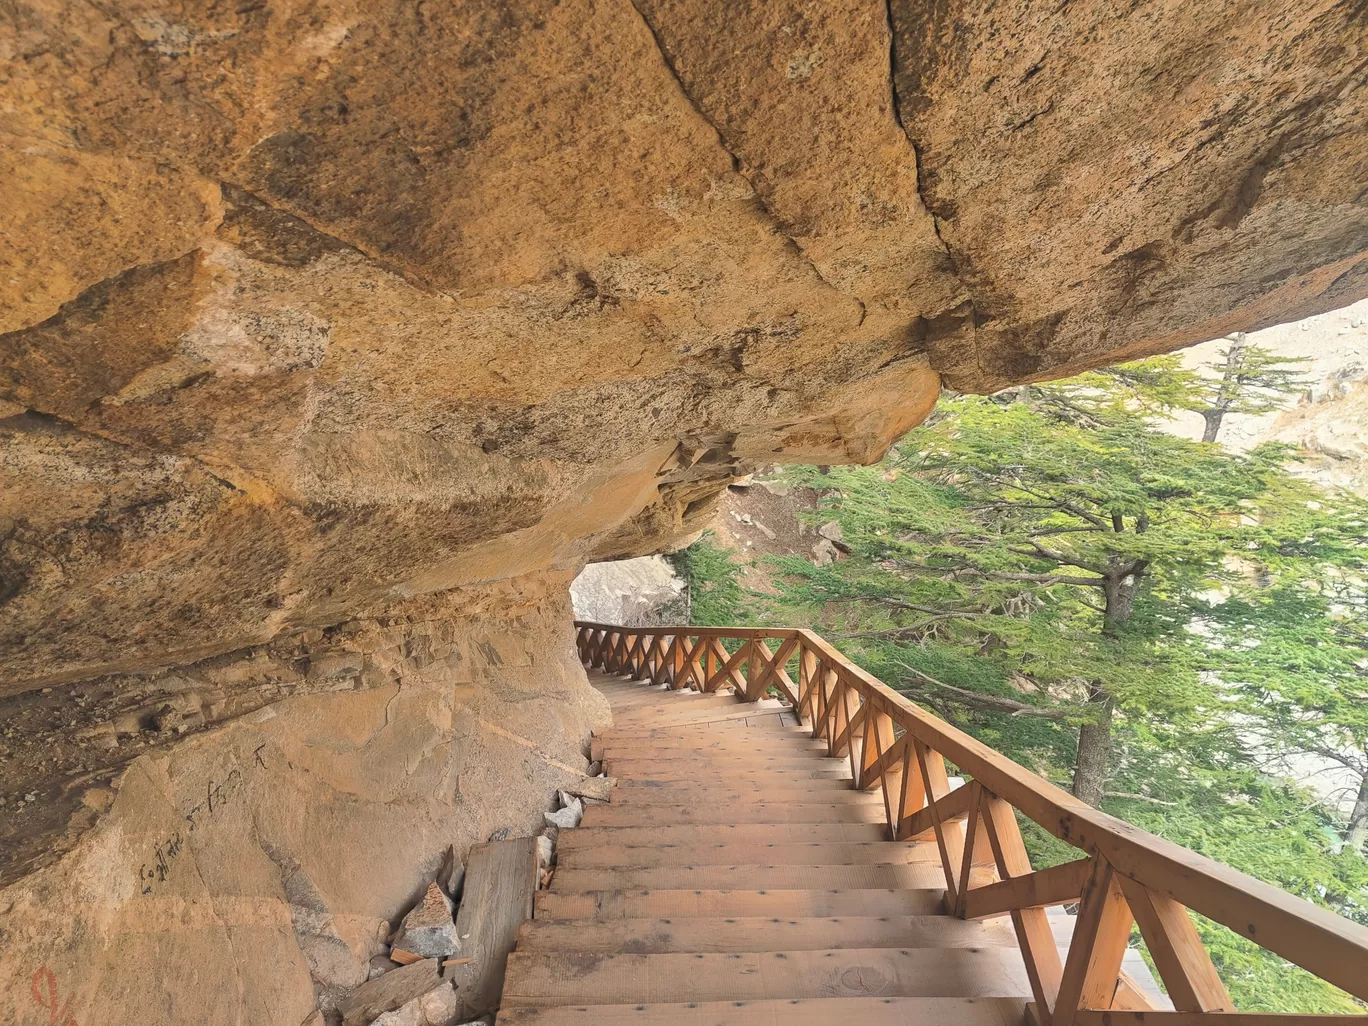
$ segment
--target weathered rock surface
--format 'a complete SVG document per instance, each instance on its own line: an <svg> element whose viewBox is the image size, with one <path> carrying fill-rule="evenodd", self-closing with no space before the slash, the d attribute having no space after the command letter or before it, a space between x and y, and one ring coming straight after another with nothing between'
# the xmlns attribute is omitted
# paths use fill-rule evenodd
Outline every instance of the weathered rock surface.
<svg viewBox="0 0 1368 1026"><path fill-rule="evenodd" d="M576 618L596 622L630 625L663 624L688 622L686 583L663 556L651 555L616 561L591 563L584 567L571 584L571 598Z"/></svg>
<svg viewBox="0 0 1368 1026"><path fill-rule="evenodd" d="M646 552L705 520L719 487L748 459L868 460L928 410L942 372L954 387L976 389L1257 326L1352 301L1368 290L1368 209L1362 196L1365 28L1351 6L1319 0L1246 17L1227 5L1076 3L1048 16L1026 2L763 4L717 10L696 0L470 2L432 7L319 0L223 7L143 1L117 10L37 0L4 20L0 158L8 171L0 275L0 473L0 666L7 691L199 658L378 611L401 598L545 568Z"/></svg>
<svg viewBox="0 0 1368 1026"><path fill-rule="evenodd" d="M449 845L460 851L497 827L537 828L552 790L585 771L579 743L603 714L574 659L564 587L584 562L652 553L707 522L725 485L755 463L871 461L930 409L941 385L982 390L1332 309L1368 294L1364 48L1368 32L1357 6L1318 0L1261 7L1085 0L1046 10L1035 4L858 0L716 6L696 0L465 0L452 4L287 0L234 4L29 0L0 15L0 600L1 798L0 986L21 997L50 980L80 1022L299 1024L364 977L384 930L420 896Z"/></svg>
<svg viewBox="0 0 1368 1026"><path fill-rule="evenodd" d="M364 982L392 927L418 901L452 845L461 853L500 827L533 834L558 787L578 783L587 767L582 739L607 719L606 703L587 684L576 659L564 581L521 580L521 603L502 593L417 599L382 622L348 624L316 638L288 680L288 668L261 651L178 670L187 677L236 673L244 696L269 686L272 701L166 741L155 735L121 768L112 766L106 801L98 816L76 796L66 821L41 818L61 805L65 776L29 811L4 817L5 886L0 888L0 991L14 997L21 1020L42 1010L27 1003L34 978L49 979L79 1022L269 1026L303 1023L316 1006L328 1012L345 992Z"/></svg>

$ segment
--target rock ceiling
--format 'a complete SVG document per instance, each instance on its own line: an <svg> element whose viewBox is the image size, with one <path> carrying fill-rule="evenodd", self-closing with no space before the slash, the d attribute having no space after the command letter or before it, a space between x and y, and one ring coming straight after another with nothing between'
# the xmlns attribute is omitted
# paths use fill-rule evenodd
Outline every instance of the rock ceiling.
<svg viewBox="0 0 1368 1026"><path fill-rule="evenodd" d="M7 694L104 672L183 662L377 611L423 593L656 548L700 525L731 474L751 460L870 461L929 410L941 385L980 392L1340 307L1368 294L1368 31L1361 3L1232 4L914 0L712 4L691 0L594 0L74 2L26 0L0 13L0 684Z"/></svg>

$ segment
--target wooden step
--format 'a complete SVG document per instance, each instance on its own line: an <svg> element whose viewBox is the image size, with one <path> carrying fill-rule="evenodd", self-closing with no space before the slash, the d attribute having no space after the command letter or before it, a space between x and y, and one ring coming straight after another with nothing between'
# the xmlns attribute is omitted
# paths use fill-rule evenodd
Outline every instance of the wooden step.
<svg viewBox="0 0 1368 1026"><path fill-rule="evenodd" d="M880 948L717 954L619 954L515 951L509 958L504 990L504 1007L570 1005L593 1002L604 1004L874 996L883 997L947 996L964 997L1023 997L1031 993L1018 951L986 946L982 948Z"/></svg>
<svg viewBox="0 0 1368 1026"><path fill-rule="evenodd" d="M705 755L711 758L727 758L826 759L826 741L812 741L796 737L781 737L768 741L755 740L750 743L736 743L723 737L714 736L691 740L662 739L655 741L612 741L602 748L602 757L614 761L618 759L631 759L636 763L648 758L654 761L687 762ZM831 761L850 765L850 758L844 756Z"/></svg>
<svg viewBox="0 0 1368 1026"><path fill-rule="evenodd" d="M987 923L960 920L946 915L813 918L747 917L682 917L596 921L536 919L523 922L517 941L518 951L555 951L657 953L742 952L879 948L974 947L1015 945L1015 936L1005 922Z"/></svg>
<svg viewBox="0 0 1368 1026"><path fill-rule="evenodd" d="M781 769L767 768L761 763L748 766L721 765L706 756L700 756L692 765L677 765L673 768L642 768L625 770L615 765L605 770L623 783L631 782L631 786L700 783L718 781L737 786L752 782L757 788L768 781L852 780L850 767L834 760L806 760L798 767Z"/></svg>
<svg viewBox="0 0 1368 1026"><path fill-rule="evenodd" d="M566 892L631 889L716 889L741 886L759 889L925 889L944 884L944 873L937 862L901 865L771 865L758 864L587 868L557 867L549 889Z"/></svg>
<svg viewBox="0 0 1368 1026"><path fill-rule="evenodd" d="M614 694L609 697L615 716L619 710L698 708L721 706L732 707L741 703L735 695L704 694L691 691L665 691L647 690L639 693L627 692Z"/></svg>
<svg viewBox="0 0 1368 1026"><path fill-rule="evenodd" d="M820 777L774 774L769 776L760 774L752 776L736 775L723 779L702 772L697 779L671 780L633 779L620 778L617 785L630 797L640 797L639 792L645 790L657 790L677 794L689 792L771 792L775 791L852 792L851 777Z"/></svg>
<svg viewBox="0 0 1368 1026"><path fill-rule="evenodd" d="M600 733L606 738L658 739L663 738L690 739L709 736L740 737L760 735L782 738L812 738L810 729L798 725L795 714L787 707L777 711L783 713L784 719L765 718L760 715L770 711L765 709L752 712L753 706L739 705L737 713L723 719L700 723L660 724L649 726L634 724L623 727L609 727ZM747 716L757 722L746 723Z"/></svg>
<svg viewBox="0 0 1368 1026"><path fill-rule="evenodd" d="M761 704L729 703L727 708L692 710L684 706L674 711L668 708L654 709L639 717L629 714L623 717L620 723L616 715L614 727L605 732L605 736L618 736L636 726L649 725L650 730L659 730L671 726L740 723L748 727L761 728L771 725L797 724L796 717L788 707Z"/></svg>
<svg viewBox="0 0 1368 1026"><path fill-rule="evenodd" d="M696 836L692 841L679 844L653 844L633 846L611 843L562 850L558 858L559 868L632 867L727 865L802 865L825 866L876 865L904 865L933 862L939 865L939 853L935 843L910 843L905 841L770 843L711 843Z"/></svg>
<svg viewBox="0 0 1368 1026"><path fill-rule="evenodd" d="M521 1007L501 1009L496 1026L831 1026L835 1023L849 1023L861 1026L1024 1026L1026 1001L1018 998L858 997L744 1001Z"/></svg>
<svg viewBox="0 0 1368 1026"><path fill-rule="evenodd" d="M625 890L609 889L576 893L542 890L535 897L536 917L555 919L582 918L610 919L677 917L808 917L930 915L943 913L943 876L938 886L916 889L792 889L778 890L740 889L733 890L664 888Z"/></svg>
<svg viewBox="0 0 1368 1026"><path fill-rule="evenodd" d="M849 758L832 759L817 751L788 755L760 753L723 752L693 749L687 752L656 753L625 757L608 754L603 763L612 776L688 775L703 761L717 772L743 771L788 772L819 768L842 769L849 773Z"/></svg>
<svg viewBox="0 0 1368 1026"><path fill-rule="evenodd" d="M610 801L615 805L706 805L735 808L767 804L774 805L792 803L868 806L884 810L882 794L858 791L851 788L848 781L810 780L799 786L793 783L762 789L733 787L723 784L689 786L637 787L614 787Z"/></svg>
<svg viewBox="0 0 1368 1026"><path fill-rule="evenodd" d="M593 804L586 808L581 826L631 826L727 824L860 823L887 824L884 805L860 800L791 802L780 801L739 803L732 805L656 805L640 802L616 803L617 789L612 804ZM849 792L852 798L861 799L865 796L858 792Z"/></svg>
<svg viewBox="0 0 1368 1026"><path fill-rule="evenodd" d="M743 843L863 842L888 840L888 829L881 823L821 823L796 824L706 824L706 837L720 843L734 844ZM608 844L628 845L677 844L694 842L700 837L700 827L696 825L589 827L583 826L576 829L560 831L557 841L558 852L562 853Z"/></svg>

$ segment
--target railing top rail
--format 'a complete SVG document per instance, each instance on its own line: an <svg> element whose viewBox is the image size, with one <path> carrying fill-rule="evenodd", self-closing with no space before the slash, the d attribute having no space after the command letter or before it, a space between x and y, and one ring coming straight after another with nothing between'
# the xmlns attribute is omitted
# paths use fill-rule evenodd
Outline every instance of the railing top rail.
<svg viewBox="0 0 1368 1026"><path fill-rule="evenodd" d="M917 705L853 663L816 633L800 628L736 628L677 626L628 627L576 620L577 628L635 635L665 635L743 640L800 638L803 647L811 651L874 706L924 744L1058 838L1090 854L1102 854L1115 871L1202 914L1360 998L1368 1001L1368 928L1098 810Z"/></svg>

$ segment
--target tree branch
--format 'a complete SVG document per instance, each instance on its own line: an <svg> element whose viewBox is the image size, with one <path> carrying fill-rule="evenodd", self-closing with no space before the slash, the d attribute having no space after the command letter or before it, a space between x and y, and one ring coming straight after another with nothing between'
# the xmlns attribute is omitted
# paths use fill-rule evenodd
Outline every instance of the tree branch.
<svg viewBox="0 0 1368 1026"><path fill-rule="evenodd" d="M978 708L1007 713L1016 716L1029 716L1057 720L1074 719L1087 716L1081 709L1039 707L1000 696L987 695L946 684L901 661L895 661L897 665L926 683L950 693L958 701Z"/></svg>

